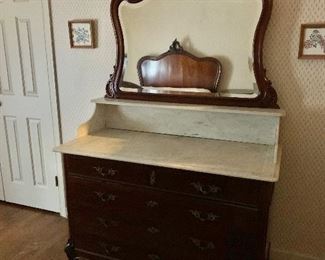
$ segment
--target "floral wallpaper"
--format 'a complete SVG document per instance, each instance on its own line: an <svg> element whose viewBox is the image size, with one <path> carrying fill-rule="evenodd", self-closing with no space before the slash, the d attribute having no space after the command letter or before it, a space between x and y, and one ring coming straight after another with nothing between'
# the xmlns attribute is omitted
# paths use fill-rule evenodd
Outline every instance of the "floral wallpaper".
<svg viewBox="0 0 325 260"><path fill-rule="evenodd" d="M274 0L274 7L271 22L265 40L265 64L269 76L278 92L280 106L287 111L287 116L282 120L281 139L284 149L280 181L276 186L270 220L270 239L274 250L281 252L295 252L300 255L310 256L311 259L325 259L325 60L298 60L298 56L300 33L300 25L304 23L316 23L325 22L325 0ZM296 258L300 259L308 259L310 258Z"/></svg>

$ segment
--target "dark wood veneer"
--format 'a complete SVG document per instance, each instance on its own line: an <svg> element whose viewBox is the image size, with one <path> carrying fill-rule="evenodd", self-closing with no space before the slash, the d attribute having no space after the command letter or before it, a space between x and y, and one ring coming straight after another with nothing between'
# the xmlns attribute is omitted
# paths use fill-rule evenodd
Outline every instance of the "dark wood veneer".
<svg viewBox="0 0 325 260"><path fill-rule="evenodd" d="M119 7L122 2L126 1L129 3L138 3L144 0L112 0L110 9L115 35L116 39L117 51L116 65L114 67L114 72L110 75L110 79L106 87L106 96L112 98L118 98L133 99L151 101L160 101L167 102L203 104L229 106L254 107L278 108L277 101L277 94L270 81L266 75L266 71L263 64L263 48L264 38L271 15L273 0L261 0L263 4L262 12L256 29L253 43L254 71L256 80L260 94L255 98L240 98L228 97L202 96L184 95L184 96L168 94L161 94L157 95L150 93L130 93L121 91L119 87L120 87L122 81L124 65L125 51L124 37L119 16Z"/></svg>
<svg viewBox="0 0 325 260"><path fill-rule="evenodd" d="M195 196L218 200L229 201L240 204L244 204L253 206L262 205L270 199L263 196L270 187L265 182L235 178L231 178L224 176L193 172L189 171L144 165L124 162L122 163L117 161L71 155L66 163L67 176L76 175L106 180L144 186L154 188L188 194Z"/></svg>
<svg viewBox="0 0 325 260"><path fill-rule="evenodd" d="M222 74L222 65L217 59L209 57L199 58L191 54L183 49L178 41L175 40L168 51L158 56L146 56L141 58L138 62L137 68L141 86L191 88L201 88L210 90L213 93L217 92L217 88Z"/></svg>
<svg viewBox="0 0 325 260"><path fill-rule="evenodd" d="M250 180L246 180L178 170L71 155L64 155L70 233L71 239L66 250L71 260L78 256L84 256L90 259L139 260L151 259L178 260L224 259L229 260L265 260L266 237L268 210L272 195L273 184ZM184 184L194 182L204 183L208 185L221 185L225 196L211 196L209 192L217 189L202 189L204 194L197 194L196 189L184 188ZM94 167L102 166L104 170L99 172Z"/></svg>

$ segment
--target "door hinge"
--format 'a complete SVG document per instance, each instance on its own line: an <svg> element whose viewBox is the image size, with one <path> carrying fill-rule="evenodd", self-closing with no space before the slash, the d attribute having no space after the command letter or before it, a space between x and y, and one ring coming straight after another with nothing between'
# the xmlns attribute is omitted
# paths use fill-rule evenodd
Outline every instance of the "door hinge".
<svg viewBox="0 0 325 260"><path fill-rule="evenodd" d="M59 185L58 180L58 176L55 176L55 186L58 187Z"/></svg>

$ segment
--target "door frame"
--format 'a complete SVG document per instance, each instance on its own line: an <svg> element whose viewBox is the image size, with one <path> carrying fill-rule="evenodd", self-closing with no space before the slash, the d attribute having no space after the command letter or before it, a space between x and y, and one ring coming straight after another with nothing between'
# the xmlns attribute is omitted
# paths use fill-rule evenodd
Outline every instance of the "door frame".
<svg viewBox="0 0 325 260"><path fill-rule="evenodd" d="M0 162L0 201L4 201L5 200L3 183L2 174L2 166Z"/></svg>
<svg viewBox="0 0 325 260"><path fill-rule="evenodd" d="M60 145L62 142L61 127L60 120L58 96L58 87L56 78L55 57L54 41L51 8L50 0L41 0L43 12L44 32L47 60L48 75L48 79L50 91L50 98L53 127L53 131L54 141L56 146ZM56 154L57 169L58 183L58 191L60 211L60 215L67 218L67 213L65 193L65 185L64 181L62 156L60 154Z"/></svg>

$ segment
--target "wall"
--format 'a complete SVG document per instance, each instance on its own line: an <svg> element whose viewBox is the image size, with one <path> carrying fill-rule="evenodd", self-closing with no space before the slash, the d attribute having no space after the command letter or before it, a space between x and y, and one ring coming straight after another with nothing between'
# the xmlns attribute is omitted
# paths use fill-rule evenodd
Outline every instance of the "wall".
<svg viewBox="0 0 325 260"><path fill-rule="evenodd" d="M269 76L272 80L278 92L281 107L287 110L288 115L283 121L281 132L281 140L284 146L281 180L276 186L270 221L270 238L272 242L273 254L272 260L315 259L325 259L325 214L324 210L325 182L325 61L303 61L297 60L300 24L304 22L325 21L325 0L274 0L274 12L265 43L265 61ZM91 98L103 96L105 85L115 59L115 51L114 38L109 20L109 3L105 0L52 0L54 31L63 137L64 141L74 138L77 127L91 116L94 106L88 102ZM74 50L69 48L67 25L68 20L79 18L98 18L99 34L99 48L92 50Z"/></svg>
<svg viewBox="0 0 325 260"><path fill-rule="evenodd" d="M274 0L274 11L266 38L265 51L265 64L268 69L268 74L278 92L281 107L287 111L287 116L283 121L281 132L281 138L284 148L281 180L276 186L273 207L272 205L270 235L274 248L286 251L293 251L318 258L325 259L325 126L325 60L297 60L298 54L300 27L301 23L325 22L325 0Z"/></svg>
<svg viewBox="0 0 325 260"><path fill-rule="evenodd" d="M109 16L109 1L103 0L51 0L52 15L56 58L60 109L63 139L64 142L75 138L77 131L77 127L83 122L87 121L91 116L95 106L89 102L91 99L101 97L105 95L105 86L115 63L115 41ZM68 21L75 19L97 19L98 25L98 48L94 49L70 49L68 33Z"/></svg>

